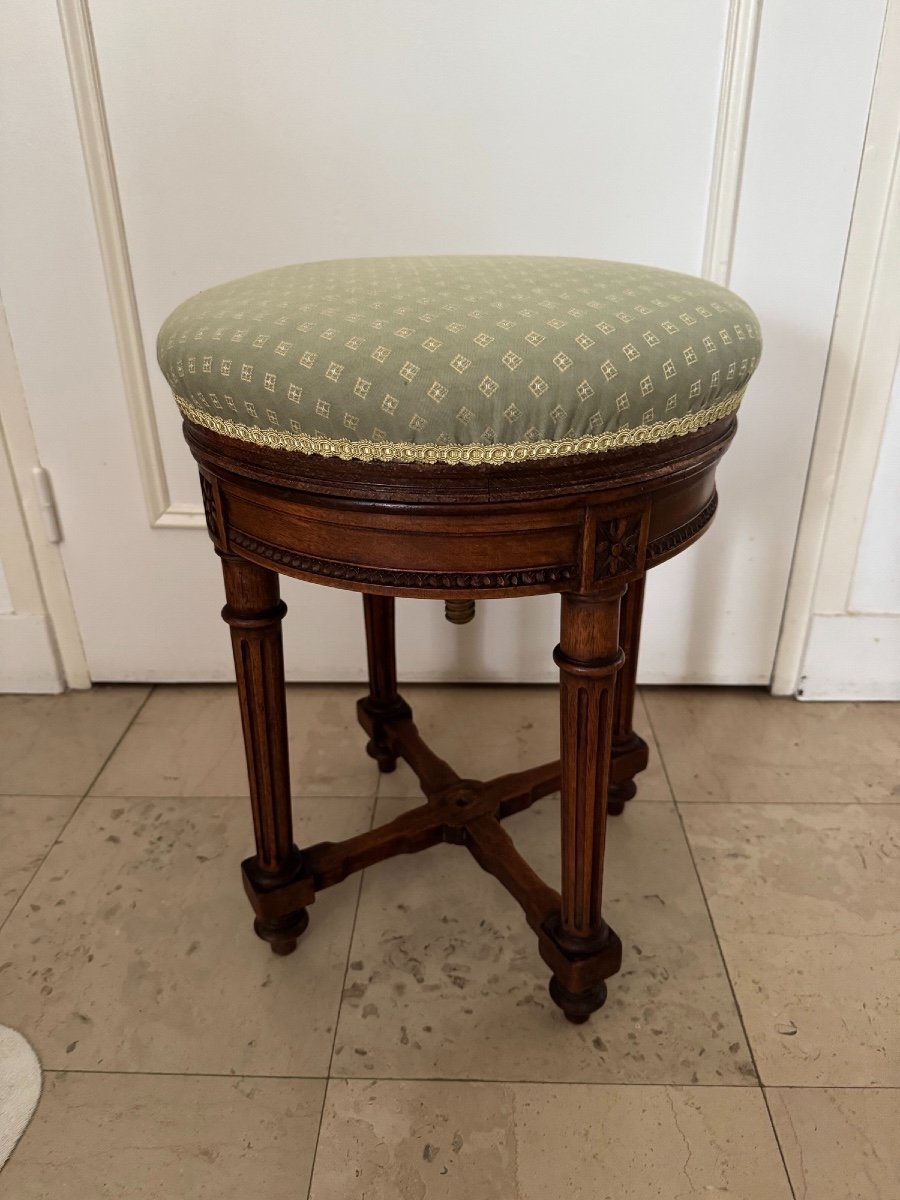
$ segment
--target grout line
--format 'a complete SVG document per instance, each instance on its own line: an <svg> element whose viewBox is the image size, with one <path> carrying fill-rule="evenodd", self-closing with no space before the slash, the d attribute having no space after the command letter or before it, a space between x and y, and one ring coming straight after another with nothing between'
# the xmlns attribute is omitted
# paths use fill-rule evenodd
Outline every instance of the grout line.
<svg viewBox="0 0 900 1200"><path fill-rule="evenodd" d="M249 793L238 795L217 793L200 795L187 793L181 794L177 793L159 794L143 791L134 793L125 793L119 792L108 795L93 795L89 793L81 798L86 799L119 803L127 801L183 801L187 802L202 801L224 801L249 802ZM367 794L355 795L314 794L302 793L290 795L291 800L305 803L326 802L349 802L372 801L372 796ZM26 794L12 794L27 798ZM68 798L64 796L43 798Z"/></svg>
<svg viewBox="0 0 900 1200"><path fill-rule="evenodd" d="M701 1083L658 1081L543 1079L527 1078L512 1079L488 1077L362 1075L334 1076L329 1077L319 1074L268 1074L257 1072L168 1071L154 1070L119 1070L83 1067L55 1067L44 1065L45 1074L61 1075L140 1076L171 1078L253 1079L261 1080L336 1083L354 1082L504 1085L515 1086L613 1088L663 1088L716 1090L821 1092L826 1091L900 1091L900 1085L862 1085L828 1084L807 1085L740 1083Z"/></svg>
<svg viewBox="0 0 900 1200"><path fill-rule="evenodd" d="M677 802L689 808L709 806L724 808L753 807L784 807L816 809L841 808L864 809L874 807L889 807L899 805L900 801L889 799L885 800L862 801L858 800L832 801L751 800L690 800Z"/></svg>
<svg viewBox="0 0 900 1200"><path fill-rule="evenodd" d="M796 1200L796 1194L776 1127L756 1058L728 965L691 842L688 836L682 813L648 706L644 705L672 801L690 858L719 955L756 1077L757 1085L763 1100L791 1195Z"/></svg>
<svg viewBox="0 0 900 1200"><path fill-rule="evenodd" d="M124 739L142 712L157 689L155 685L150 685L144 699L138 707L125 728L101 764L87 788L82 799L87 797Z"/></svg>
<svg viewBox="0 0 900 1200"><path fill-rule="evenodd" d="M330 1079L332 1075L332 1070L343 995L347 982L357 921L361 904L362 890L366 872L364 868L359 874L357 896L348 943L337 1014L336 1013L334 1033L326 1076ZM371 801L369 831L373 830L377 801L373 794Z"/></svg>
<svg viewBox="0 0 900 1200"><path fill-rule="evenodd" d="M332 1074L332 1069L340 1019L343 1003L343 994L346 987L356 927L361 901L365 869L358 873L357 896L347 947L347 951L334 1024L334 1032L316 1135L311 1161L309 1183L305 1200L310 1200L319 1145ZM369 832L374 826L381 772L380 771L371 800Z"/></svg>
<svg viewBox="0 0 900 1200"><path fill-rule="evenodd" d="M613 1088L625 1087L632 1088L671 1088L686 1089L697 1088L709 1090L737 1089L748 1092L761 1090L761 1085L750 1081L746 1083L720 1083L656 1082L610 1079L602 1080L552 1079L481 1077L348 1075L330 1077L329 1082L423 1083L450 1084L467 1084L511 1086Z"/></svg>
<svg viewBox="0 0 900 1200"><path fill-rule="evenodd" d="M150 1070L123 1070L82 1067L56 1067L43 1064L43 1074L62 1075L77 1075L137 1077L185 1078L238 1079L304 1081L328 1082L324 1075L286 1075L255 1072L176 1071Z"/></svg>
<svg viewBox="0 0 900 1200"><path fill-rule="evenodd" d="M114 795L95 794L78 797L71 793L31 793L22 791L10 792L0 792L0 799L82 799L123 801L135 799L150 800L249 800L249 791L241 794L221 793L210 794L178 793L159 794L150 792L127 794L119 792ZM814 809L840 808L845 809L889 808L900 806L900 800L887 799L882 800L815 801L753 800L727 801L705 800L691 800L678 802L691 808L715 805L719 807L798 807ZM370 799L368 795L338 795L311 793L292 793L291 799L305 801L359 800ZM410 801L419 797L395 794L377 794L375 800L396 801ZM644 799L640 802L644 805L668 804L670 799L657 801Z"/></svg>
<svg viewBox="0 0 900 1200"><path fill-rule="evenodd" d="M79 811L97 780L131 728L137 718L143 710L154 690L154 686L150 686L144 698L102 762L73 809L71 813L58 832L56 837L47 850L19 894L6 916L0 923L0 933L22 901L31 885L52 851L57 846Z"/></svg>
<svg viewBox="0 0 900 1200"><path fill-rule="evenodd" d="M515 1086L594 1087L676 1088L685 1089L760 1091L770 1090L823 1091L900 1091L900 1085L794 1085L778 1084L764 1085L749 1081L745 1083L704 1083L654 1081L545 1079L506 1079L490 1077L414 1076L349 1075L331 1077L331 1081L340 1082L461 1083L494 1084Z"/></svg>

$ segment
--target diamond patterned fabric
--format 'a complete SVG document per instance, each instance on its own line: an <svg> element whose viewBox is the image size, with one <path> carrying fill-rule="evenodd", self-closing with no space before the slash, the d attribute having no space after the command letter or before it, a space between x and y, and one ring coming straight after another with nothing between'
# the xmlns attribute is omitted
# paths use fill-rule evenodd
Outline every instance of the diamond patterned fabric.
<svg viewBox="0 0 900 1200"><path fill-rule="evenodd" d="M500 462L602 451L657 441L693 431L736 410L762 349L757 318L745 302L722 286L692 276L637 265L573 258L447 256L326 261L277 268L208 289L180 305L165 321L158 338L158 360L185 418L230 437L296 452L393 461Z"/></svg>

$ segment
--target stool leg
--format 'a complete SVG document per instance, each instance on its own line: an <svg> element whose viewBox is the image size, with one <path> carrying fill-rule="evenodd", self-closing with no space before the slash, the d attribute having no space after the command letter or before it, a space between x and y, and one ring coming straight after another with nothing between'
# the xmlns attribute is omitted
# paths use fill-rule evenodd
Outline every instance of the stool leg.
<svg viewBox="0 0 900 1200"><path fill-rule="evenodd" d="M230 626L242 720L257 854L244 867L255 891L262 892L290 881L300 873L301 855L293 841L285 687L281 626L286 607L279 597L278 574L238 557L222 556L226 601L222 616ZM270 943L274 954L290 954L309 921L305 907L296 911L265 920L257 917L254 927L257 935Z"/></svg>
<svg viewBox="0 0 900 1200"><path fill-rule="evenodd" d="M561 710L561 797L562 865L561 909L558 942L577 961L604 956L618 940L600 916L616 673L624 658L618 641L621 591L601 594L562 594L561 640L553 657L560 668ZM606 1000L606 984L601 978L580 989L574 970L567 980L554 973L549 992L571 1022L581 1023Z"/></svg>
<svg viewBox="0 0 900 1200"><path fill-rule="evenodd" d="M620 642L626 659L616 677L613 734L613 765L608 800L608 815L621 815L626 802L637 793L633 776L646 767L649 753L647 745L633 730L633 718L636 690L636 681L645 585L645 576L641 576L629 584L621 602L620 617Z"/></svg>
<svg viewBox="0 0 900 1200"><path fill-rule="evenodd" d="M380 772L387 773L395 771L397 759L380 736L379 720L411 718L411 710L399 695L397 687L395 639L395 597L367 594L363 594L368 663L369 695L359 702L360 706L373 720L373 735L367 746L367 753L377 761Z"/></svg>

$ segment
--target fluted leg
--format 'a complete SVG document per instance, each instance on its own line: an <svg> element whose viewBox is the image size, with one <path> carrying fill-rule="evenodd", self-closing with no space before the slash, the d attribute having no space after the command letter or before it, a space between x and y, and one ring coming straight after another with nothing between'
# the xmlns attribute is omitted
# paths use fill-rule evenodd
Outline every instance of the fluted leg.
<svg viewBox="0 0 900 1200"><path fill-rule="evenodd" d="M601 917L601 904L609 776L611 760L616 673L624 658L618 640L620 589L600 594L562 594L561 639L554 656L560 670L561 704L561 775L562 877L560 925L556 942L578 960L616 956L611 943L619 943ZM582 1022L606 1000L606 985L596 978L579 988L577 972L564 979L556 972L551 982L551 996L572 1022Z"/></svg>
<svg viewBox="0 0 900 1200"><path fill-rule="evenodd" d="M409 707L398 694L397 685L395 639L395 602L393 597L365 594L363 598L368 661L369 695L359 702L359 707L372 719L372 737L367 746L367 752L376 759L381 772L392 772L396 766L396 756L380 736L380 721L401 719L412 716Z"/></svg>
<svg viewBox="0 0 900 1200"><path fill-rule="evenodd" d="M613 728L613 765L608 800L608 815L621 815L626 802L636 794L634 775L647 767L648 747L642 738L633 731L633 719L636 691L636 682L645 582L644 575L629 584L621 601L620 618L620 643L625 657L616 677Z"/></svg>
<svg viewBox="0 0 900 1200"><path fill-rule="evenodd" d="M279 597L278 574L237 557L222 556L226 601L222 614L231 629L248 773L257 854L242 865L251 902L295 879L300 874L301 856L293 841L284 669L280 623L287 609ZM258 914L254 925L258 935L270 943L275 954L289 954L308 923L306 908L264 917Z"/></svg>

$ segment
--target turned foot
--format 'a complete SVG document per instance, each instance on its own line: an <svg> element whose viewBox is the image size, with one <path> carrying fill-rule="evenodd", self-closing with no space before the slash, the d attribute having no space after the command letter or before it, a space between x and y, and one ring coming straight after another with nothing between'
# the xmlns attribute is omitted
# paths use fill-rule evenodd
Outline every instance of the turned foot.
<svg viewBox="0 0 900 1200"><path fill-rule="evenodd" d="M255 919L254 930L257 936L270 944L272 952L279 956L287 956L296 949L298 939L309 925L308 911L304 908L287 916L269 920Z"/></svg>
<svg viewBox="0 0 900 1200"><path fill-rule="evenodd" d="M627 802L635 796L637 788L633 780L628 780L620 784L610 784L608 790L607 809L608 815L614 816L621 815Z"/></svg>
<svg viewBox="0 0 900 1200"><path fill-rule="evenodd" d="M554 974L550 980L549 993L554 1002L562 1011L568 1021L575 1024L581 1024L587 1021L591 1014L603 1006L607 998L607 985L602 981L585 991L577 993L568 990Z"/></svg>

